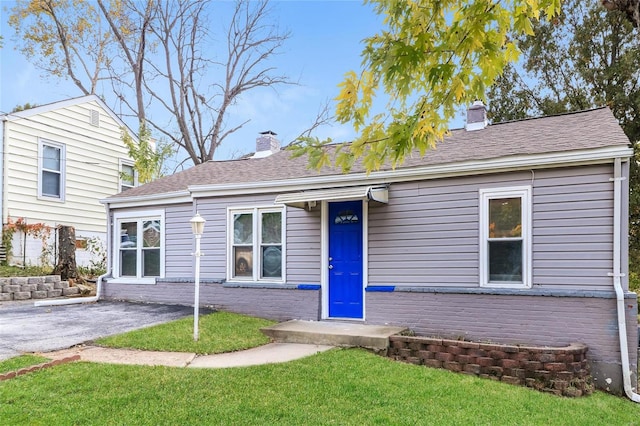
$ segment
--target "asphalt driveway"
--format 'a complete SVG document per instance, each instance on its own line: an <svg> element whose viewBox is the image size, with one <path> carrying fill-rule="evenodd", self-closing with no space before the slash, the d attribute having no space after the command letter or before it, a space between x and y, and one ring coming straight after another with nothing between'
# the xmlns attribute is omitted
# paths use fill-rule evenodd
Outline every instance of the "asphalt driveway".
<svg viewBox="0 0 640 426"><path fill-rule="evenodd" d="M162 323L181 318L193 314L193 307L159 305L101 301L96 303L61 306L35 307L32 301L26 302L0 302L0 360L8 359L26 352L44 352L67 348L88 341L107 336Z"/></svg>

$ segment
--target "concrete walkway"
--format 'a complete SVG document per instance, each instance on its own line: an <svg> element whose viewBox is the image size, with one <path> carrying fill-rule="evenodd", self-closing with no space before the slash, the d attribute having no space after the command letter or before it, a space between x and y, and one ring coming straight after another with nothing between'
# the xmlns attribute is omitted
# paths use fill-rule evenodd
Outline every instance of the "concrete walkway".
<svg viewBox="0 0 640 426"><path fill-rule="evenodd" d="M202 368L224 368L286 362L319 353L337 346L362 347L378 351L386 350L389 343L389 336L402 332L406 328L389 326L369 325L352 322L328 321L308 321L292 320L260 329L274 342L259 347L241 351L211 355L198 356L194 353L161 352L106 348L95 346L78 346L53 352L44 352L40 354L53 360L79 356L82 361L119 364Z"/></svg>
<svg viewBox="0 0 640 426"><path fill-rule="evenodd" d="M118 364L178 367L203 368L222 368L237 367L286 362L312 355L329 350L334 346L324 345L285 343L271 343L266 345L242 351L210 355L198 356L194 353L146 351L123 349L117 349L93 346L80 346L53 352L40 353L41 356L55 360L69 357L75 355L79 355L81 361Z"/></svg>

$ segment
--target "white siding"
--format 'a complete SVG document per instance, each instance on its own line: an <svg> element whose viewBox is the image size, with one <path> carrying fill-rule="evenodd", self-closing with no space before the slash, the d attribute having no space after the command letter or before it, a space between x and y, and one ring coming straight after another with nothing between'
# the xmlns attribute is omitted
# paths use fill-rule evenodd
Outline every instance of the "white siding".
<svg viewBox="0 0 640 426"><path fill-rule="evenodd" d="M95 101L68 106L8 122L6 129L7 145L5 151L6 170L3 221L25 218L28 223L44 223L51 226L60 224L74 226L77 233L106 233L106 221L105 208L98 200L116 194L119 189L119 160L128 158L127 151L121 139L120 125ZM41 139L62 144L66 146L66 158L65 167L66 177L64 202L38 198L38 142ZM91 110L100 110L100 128L90 125Z"/></svg>

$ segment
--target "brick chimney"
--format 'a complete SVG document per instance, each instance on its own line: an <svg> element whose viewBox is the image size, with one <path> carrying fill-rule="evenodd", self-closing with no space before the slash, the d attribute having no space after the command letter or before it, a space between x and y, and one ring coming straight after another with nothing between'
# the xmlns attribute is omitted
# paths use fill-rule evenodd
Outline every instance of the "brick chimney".
<svg viewBox="0 0 640 426"><path fill-rule="evenodd" d="M281 146L280 141L276 138L277 134L270 130L263 132L261 132L256 140L256 151L252 158L261 158L266 157L280 151Z"/></svg>
<svg viewBox="0 0 640 426"><path fill-rule="evenodd" d="M486 111L486 107L481 100L477 100L468 108L467 113L467 120L465 128L468 131L483 130L488 124Z"/></svg>

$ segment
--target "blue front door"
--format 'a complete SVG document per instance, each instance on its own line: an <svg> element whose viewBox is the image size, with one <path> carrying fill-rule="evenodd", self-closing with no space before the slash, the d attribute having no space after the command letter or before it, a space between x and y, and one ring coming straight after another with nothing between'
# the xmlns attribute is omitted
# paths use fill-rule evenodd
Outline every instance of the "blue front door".
<svg viewBox="0 0 640 426"><path fill-rule="evenodd" d="M329 317L336 318L363 318L363 246L362 201L350 201L329 203L329 251L328 255L329 279L328 301L329 305Z"/></svg>

